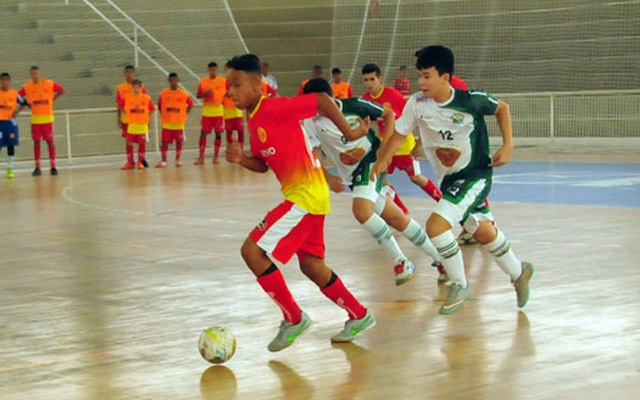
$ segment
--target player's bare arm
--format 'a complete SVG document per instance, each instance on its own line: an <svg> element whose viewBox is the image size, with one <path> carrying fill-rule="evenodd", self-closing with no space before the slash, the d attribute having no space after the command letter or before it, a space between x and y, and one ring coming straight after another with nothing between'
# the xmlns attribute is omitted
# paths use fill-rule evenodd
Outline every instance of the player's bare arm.
<svg viewBox="0 0 640 400"><path fill-rule="evenodd" d="M509 162L514 148L513 140L511 116L509 105L499 99L498 103L498 107L495 114L496 118L502 137L503 145L494 155L492 161L488 166L497 167L504 165Z"/></svg>
<svg viewBox="0 0 640 400"><path fill-rule="evenodd" d="M424 157L424 152L422 148L422 144L420 136L414 136L415 140L415 144L413 149L411 151L411 155L414 159L418 160Z"/></svg>
<svg viewBox="0 0 640 400"><path fill-rule="evenodd" d="M317 93L317 103L318 113L326 117L332 121L348 141L353 141L365 136L366 136L370 128L371 121L368 117L364 120L358 117L358 126L353 129L351 129L350 125L342 113L337 106L334 100L325 93Z"/></svg>
<svg viewBox="0 0 640 400"><path fill-rule="evenodd" d="M331 174L323 165L322 167L323 172L328 185L331 190L336 193L340 193L344 191L346 187L341 177L336 175Z"/></svg>
<svg viewBox="0 0 640 400"><path fill-rule="evenodd" d="M394 154L400 149L400 148L407 137L395 131L389 138L385 140L378 154L378 158L376 162L372 167L370 173L370 178L373 182L386 171Z"/></svg>
<svg viewBox="0 0 640 400"><path fill-rule="evenodd" d="M239 164L248 169L255 172L264 173L268 171L269 169L268 165L262 160L251 156L246 155L238 142L232 142L227 145L227 149L225 154L227 162Z"/></svg>

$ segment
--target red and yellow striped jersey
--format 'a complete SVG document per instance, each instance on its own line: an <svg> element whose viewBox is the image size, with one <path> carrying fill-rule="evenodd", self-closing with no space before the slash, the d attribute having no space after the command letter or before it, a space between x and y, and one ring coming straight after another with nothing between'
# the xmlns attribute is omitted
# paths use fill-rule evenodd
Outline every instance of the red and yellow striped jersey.
<svg viewBox="0 0 640 400"><path fill-rule="evenodd" d="M181 130L185 129L187 117L187 109L193 106L193 101L185 90L180 88L173 90L166 88L159 94L158 107L161 118L162 129Z"/></svg>
<svg viewBox="0 0 640 400"><path fill-rule="evenodd" d="M407 101L399 91L393 88L383 86L379 94L375 97L367 92L362 96L364 99L369 100L388 107L394 111L396 118L400 117ZM411 154L411 152L415 146L415 139L412 134L407 136L401 147L396 153L396 155L406 155ZM382 119L378 119L378 125L381 139L383 139L382 134L384 131L384 123Z"/></svg>
<svg viewBox="0 0 640 400"><path fill-rule="evenodd" d="M31 109L31 124L46 124L54 122L53 105L55 94L63 92L64 88L60 85L49 79L42 79L38 84L32 81L25 84L19 92L19 94L25 98Z"/></svg>
<svg viewBox="0 0 640 400"><path fill-rule="evenodd" d="M121 107L127 115L128 129L127 133L132 134L147 134L149 131L150 113L155 110L151 97L147 94L138 94L140 95L130 94L123 98L123 107Z"/></svg>
<svg viewBox="0 0 640 400"><path fill-rule="evenodd" d="M207 76L201 79L199 86L197 90L197 94L200 95L210 90L213 92L210 95L203 97L203 111L202 115L208 117L214 117L223 116L223 100L227 91L226 85L227 81L225 78L217 76L214 80Z"/></svg>
<svg viewBox="0 0 640 400"><path fill-rule="evenodd" d="M123 102L125 97L133 94L133 85L125 81L117 86L116 97L116 105L119 106ZM126 113L121 113L121 123L127 123L126 118ZM143 83L141 86L142 93L146 93L145 87Z"/></svg>

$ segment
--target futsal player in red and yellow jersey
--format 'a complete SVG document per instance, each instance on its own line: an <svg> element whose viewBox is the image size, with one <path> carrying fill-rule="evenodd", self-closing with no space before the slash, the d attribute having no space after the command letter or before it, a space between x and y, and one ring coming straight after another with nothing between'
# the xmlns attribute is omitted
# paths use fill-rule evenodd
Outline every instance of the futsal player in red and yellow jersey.
<svg viewBox="0 0 640 400"><path fill-rule="evenodd" d="M277 95L277 91L269 84L263 80L261 84L261 91L263 96L268 97L276 97Z"/></svg>
<svg viewBox="0 0 640 400"><path fill-rule="evenodd" d="M314 65L312 68L311 74L311 78L303 80L299 89L297 93L298 96L303 94L304 89L305 85L310 81L308 80L315 78L322 77L323 71L323 67L320 65Z"/></svg>
<svg viewBox="0 0 640 400"><path fill-rule="evenodd" d="M204 165L207 135L215 130L214 153L214 164L219 164L219 153L222 141L222 133L224 130L224 115L223 100L226 93L226 78L218 76L218 64L211 61L208 65L208 76L201 79L197 92L196 97L203 100L203 109L201 123L201 135L199 141L199 157L194 165Z"/></svg>
<svg viewBox="0 0 640 400"><path fill-rule="evenodd" d="M236 107L235 103L229 93L230 84L227 79L226 86L227 91L223 100L224 115L224 119L227 144L233 142L233 131L237 132L237 140L241 148L244 148L244 116L243 111ZM225 75L228 71L229 65L228 62L225 66Z"/></svg>
<svg viewBox="0 0 640 400"><path fill-rule="evenodd" d="M138 158L137 169L145 169L142 162L145 158L147 136L149 132L150 115L155 109L151 97L147 94L142 92L142 82L136 78L132 83L133 93L125 96L119 104L119 108L126 114L127 128L127 142L132 145L138 143ZM127 163L120 169L125 170L135 169L133 152L127 155Z"/></svg>
<svg viewBox="0 0 640 400"><path fill-rule="evenodd" d="M354 97L354 94L349 82L343 81L342 78L342 71L338 68L332 68L332 79L331 88L333 93L333 97L337 99L344 99Z"/></svg>
<svg viewBox="0 0 640 400"><path fill-rule="evenodd" d="M185 90L179 87L179 78L177 73L170 73L168 77L169 87L161 91L158 102L158 107L161 118L162 131L161 160L155 167L162 168L166 165L169 145L175 141L176 145L176 155L175 162L176 167L182 167L181 157L184 139L185 141L184 133L187 117L194 103Z"/></svg>
<svg viewBox="0 0 640 400"><path fill-rule="evenodd" d="M362 69L362 75L366 92L363 96L363 98L391 108L395 113L398 119L401 115L407 100L400 92L391 87L386 87L382 85L382 79L380 68L375 64L366 64ZM413 135L407 135L405 140L402 146L394 156L388 170L389 174L393 173L396 168L405 172L409 177L412 182L418 186L436 201L440 200L442 194L434 182L421 174L420 163L411 155L416 143ZM379 132L384 132L384 126L382 121L379 121ZM399 200L396 195L396 203L402 208L407 209L404 205L398 204Z"/></svg>
<svg viewBox="0 0 640 400"><path fill-rule="evenodd" d="M278 333L268 346L269 351L280 351L291 345L299 335L311 325L311 318L302 311L289 290L281 272L270 257L285 264L297 254L302 272L317 285L325 296L347 311L349 318L343 330L330 339L334 342L348 342L353 340L357 334L375 325L375 317L348 290L340 279L325 263L324 225L325 217L330 211L330 200L329 191L321 166L304 133L299 121L321 114L330 119L347 138L356 135L364 136L363 129L368 129L370 123L361 120L354 132L332 99L325 94L311 94L290 98L283 97L267 98L262 95L260 61L256 55L247 54L232 59L229 64L230 93L238 108L246 110L249 118L248 127L251 134L251 155L246 155L236 142L228 144L226 157L229 162L239 164L252 171L264 173L271 169L280 183L285 201L268 213L249 235L242 246L241 253L250 270L256 275L259 284L281 309L284 317Z"/></svg>
<svg viewBox="0 0 640 400"><path fill-rule="evenodd" d="M133 94L132 82L136 79L136 72L135 67L131 65L127 65L124 69L124 73L125 81L118 85L116 91L116 99L118 126L120 128L122 137L125 139L125 146L127 158L133 157L133 145L126 140L127 136L127 124L126 115L119 106L126 96ZM143 160L144 167L148 167L146 160ZM144 86L142 84L142 93L146 93Z"/></svg>
<svg viewBox="0 0 640 400"><path fill-rule="evenodd" d="M31 131L34 144L35 169L32 173L33 176L41 176L41 141L43 140L47 142L50 161L51 175L58 175L56 164L56 151L54 143L53 126L54 117L53 112L53 107L54 101L64 93L64 88L52 80L42 78L39 67L33 65L30 70L31 81L23 85L18 94L25 98L31 109Z"/></svg>

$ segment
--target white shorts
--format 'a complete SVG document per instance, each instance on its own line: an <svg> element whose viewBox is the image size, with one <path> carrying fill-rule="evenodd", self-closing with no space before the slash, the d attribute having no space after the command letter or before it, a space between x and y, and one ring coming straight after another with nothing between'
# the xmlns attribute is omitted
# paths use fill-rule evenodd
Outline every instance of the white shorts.
<svg viewBox="0 0 640 400"><path fill-rule="evenodd" d="M445 194L432 211L448 221L452 227L458 224L462 225L469 233L473 234L477 229L481 221L488 221L493 222L494 220L490 210L484 202L486 196L489 183L486 179L479 179L475 180L462 180L458 181L453 185L445 189Z"/></svg>

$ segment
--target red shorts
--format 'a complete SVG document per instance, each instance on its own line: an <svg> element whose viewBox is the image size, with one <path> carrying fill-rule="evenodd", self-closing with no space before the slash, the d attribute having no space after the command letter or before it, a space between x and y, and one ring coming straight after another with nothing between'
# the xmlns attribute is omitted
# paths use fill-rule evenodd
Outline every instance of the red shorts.
<svg viewBox="0 0 640 400"><path fill-rule="evenodd" d="M32 124L31 129L32 137L34 141L38 141L42 140L47 141L53 141L53 123L48 123L44 124Z"/></svg>
<svg viewBox="0 0 640 400"><path fill-rule="evenodd" d="M261 248L272 255L278 262L287 263L295 253L299 259L307 255L312 255L324 259L325 254L324 231L325 215L313 215L290 201L284 201L268 213L264 219L250 232L249 237Z"/></svg>
<svg viewBox="0 0 640 400"><path fill-rule="evenodd" d="M162 142L165 142L172 143L175 141L176 143L180 143L184 142L184 130L180 130L166 129L162 128Z"/></svg>
<svg viewBox="0 0 640 400"><path fill-rule="evenodd" d="M239 118L225 119L225 128L227 132L235 131L239 132L243 132L244 130L244 119L241 117L237 117Z"/></svg>
<svg viewBox="0 0 640 400"><path fill-rule="evenodd" d="M220 133L224 131L224 120L223 116L214 117L202 116L201 121L201 132L209 134L213 132Z"/></svg>
<svg viewBox="0 0 640 400"><path fill-rule="evenodd" d="M130 143L145 144L147 139L145 134L131 134L127 133L126 139L127 143Z"/></svg>
<svg viewBox="0 0 640 400"><path fill-rule="evenodd" d="M420 175L421 171L419 161L415 159L410 155L397 155L393 157L391 163L388 168L388 173L391 174L395 171L396 168L405 172L407 175L412 176Z"/></svg>

